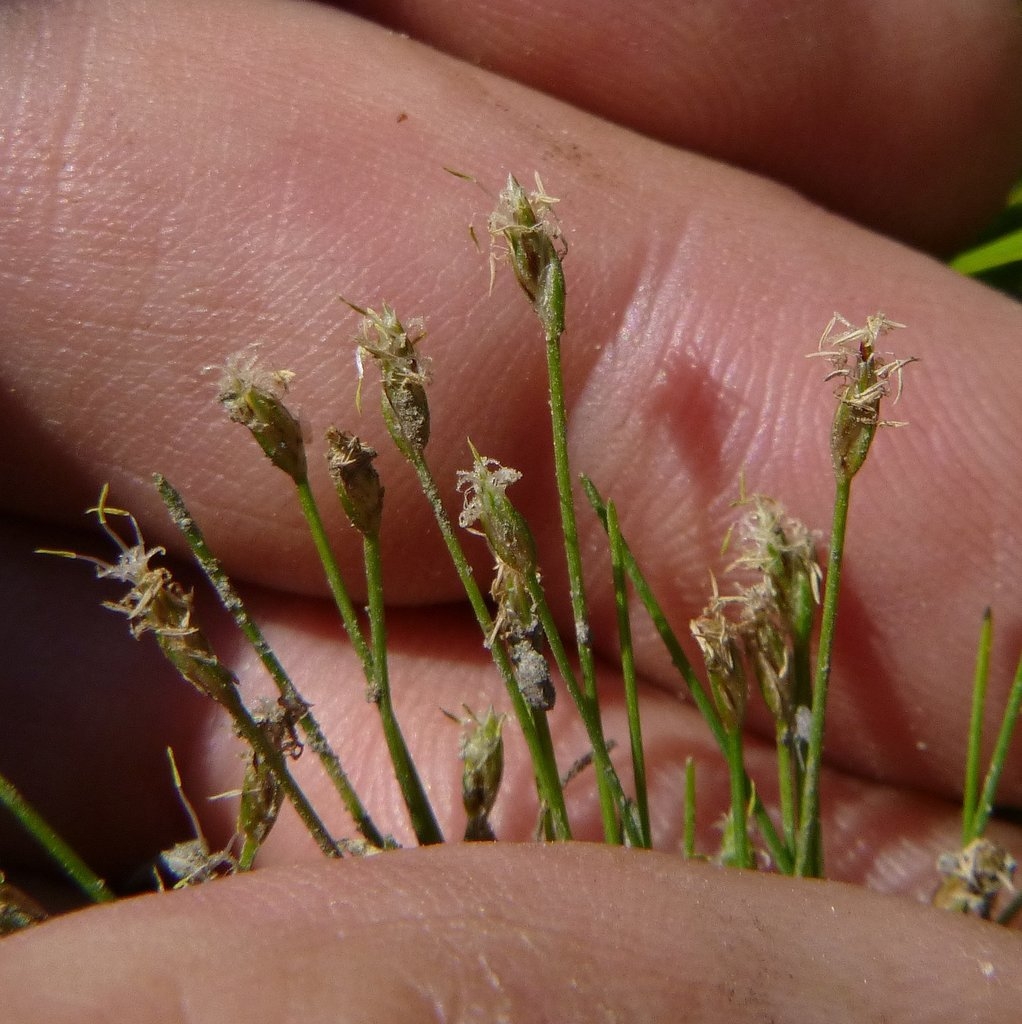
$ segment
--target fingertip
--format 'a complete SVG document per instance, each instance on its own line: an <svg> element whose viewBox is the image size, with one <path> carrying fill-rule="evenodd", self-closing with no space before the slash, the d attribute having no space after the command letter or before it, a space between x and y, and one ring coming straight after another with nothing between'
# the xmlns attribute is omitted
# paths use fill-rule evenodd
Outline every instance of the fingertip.
<svg viewBox="0 0 1022 1024"><path fill-rule="evenodd" d="M591 1020L600 1015L633 1020L687 1019L735 1024L764 1020L1013 1020L1022 991L1017 936L994 926L830 883L796 882L684 862L661 855L578 845L513 847L483 845L384 854L364 861L268 871L73 915L6 941L0 968L11 1024L90 1024L125 1013L141 1024L185 1012L189 1021L307 1019L417 1021L428 1015L444 1019Z"/></svg>

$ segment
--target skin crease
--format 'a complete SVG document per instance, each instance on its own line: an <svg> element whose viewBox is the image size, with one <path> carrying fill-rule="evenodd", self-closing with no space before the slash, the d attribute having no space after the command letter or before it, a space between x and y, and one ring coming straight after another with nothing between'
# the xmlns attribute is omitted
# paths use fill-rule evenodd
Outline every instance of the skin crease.
<svg viewBox="0 0 1022 1024"><path fill-rule="evenodd" d="M309 696L376 816L406 839L371 713L333 624L286 488L244 438L212 413L202 369L257 338L274 361L299 373L294 399L319 433L331 419L350 421L354 389L348 317L335 294L429 316L434 432L429 453L441 481L465 465L464 438L527 473L515 497L534 524L549 579L559 571L547 478L541 350L516 288L504 273L488 298L486 264L465 237L491 200L439 170L445 163L476 174L491 192L510 166L525 180L535 167L557 195L569 245L569 332L565 339L573 459L621 504L623 525L680 631L701 605L740 474L811 524L826 528L829 398L821 364L804 360L834 308L858 320L879 308L910 326L890 346L921 357L895 415L912 425L884 434L855 491L835 677L825 829L830 875L918 898L932 886L935 854L952 846L973 644L984 605L998 615L990 698L996 708L1019 651L1022 562L1014 511L1020 505L1018 308L900 244L857 228L777 185L641 137L322 6L258 2L219 4L12 4L0 10L2 384L5 606L19 610L0 625L7 666L0 763L101 871L115 877L183 834L162 751L172 742L193 796L237 786L236 748L228 729L95 602L98 590L83 567L39 560L35 546L100 550L72 510L91 504L102 482L143 521L148 541L180 551L146 482L156 467L179 485L226 565L252 584L253 606ZM554 1019L656 1018L655 1008L693 1004L696 1020L838 1019L963 1020L1017 1020L1019 980L1017 936L851 888L722 874L701 866L594 850L452 849L326 866L287 817L269 842L263 873L218 887L79 914L3 944L0 974L21 1019L166 1020L277 1019L532 1019L546 997ZM456 735L436 710L501 700L435 542L420 539L428 518L399 460L385 452L387 589L404 601L389 617L399 715L452 836L461 825L451 801ZM677 849L680 765L690 752L700 760L707 843L723 783L717 759L650 637L637 633L661 849ZM995 166L980 183L957 157L946 164L947 189L980 194L974 213L994 206L1017 167L1018 108L1007 103L1012 131L973 116L997 86L1011 96L1007 70L1022 28L1011 23L987 39L1001 59L963 62L934 144L957 154L967 133ZM495 823L502 838L526 839L534 816L527 772L511 728L508 775ZM213 614L213 639L253 692L261 685L251 658ZM875 58L925 68L929 35L901 35ZM918 198L913 169L891 159L884 184L894 207ZM31 846L5 827L0 849L3 867L31 868ZM339 931L329 900L353 904L352 917L380 922L369 935ZM578 836L594 838L595 808L582 790L570 795ZM223 801L203 810L211 842L226 841L231 809ZM585 749L571 715L553 715L554 740L567 751ZM628 992L598 985L634 958L647 970ZM287 1005L268 1003L260 981L285 963ZM916 229L832 200L832 204L914 242ZM607 667L608 732L624 735L615 677ZM593 582L594 632L608 636L612 604ZM690 959L732 932L746 956ZM464 942L444 961L427 937L452 926ZM358 552L335 515L330 524L350 569ZM1006 801L1022 800L1017 758L1002 783ZM750 763L768 794L765 756L753 736ZM961 241L972 226L946 221L933 234ZM751 22L747 42L769 52L773 37ZM581 516L595 574L598 531ZM461 956L489 942L500 962ZM693 75L693 107L715 83ZM805 112L789 104L790 132L803 131ZM604 892L620 894L621 910L599 912ZM877 138L894 146L898 132L881 122ZM382 436L367 400L364 431ZM744 913L719 918L732 893ZM868 100L847 121L870 121ZM1019 849L1016 829L994 833Z"/></svg>

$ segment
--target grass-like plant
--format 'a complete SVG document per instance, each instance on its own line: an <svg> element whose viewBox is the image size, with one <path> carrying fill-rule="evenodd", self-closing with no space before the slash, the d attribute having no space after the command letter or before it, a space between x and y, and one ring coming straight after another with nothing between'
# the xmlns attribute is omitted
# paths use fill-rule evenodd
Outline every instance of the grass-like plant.
<svg viewBox="0 0 1022 1024"><path fill-rule="evenodd" d="M976 277L1022 300L1022 180L1014 186L1008 197L1005 207L983 233L974 245L951 260L950 265L961 273Z"/></svg>
<svg viewBox="0 0 1022 1024"><path fill-rule="evenodd" d="M834 481L833 515L823 568L810 529L788 517L775 499L738 489L733 591L723 593L714 579L706 609L690 626L703 660L701 673L691 664L621 531L615 504L583 476L582 489L607 534L628 729L630 773L623 779L610 755L617 739L604 733L578 532L574 473L569 460L561 353L566 297L562 241L550 197L540 184L530 193L510 175L488 224L494 261L509 264L536 320L546 357L554 470L567 568L572 630L562 636L551 609L532 533L507 493L521 474L467 444L472 463L456 478L464 509L454 525L427 456L432 426L422 321L401 319L391 307L347 304L361 319L354 339L361 401L372 366L379 378L382 416L391 441L415 471L507 695L507 709L465 714L461 752L467 841L494 840L489 815L500 793L504 730L512 719L528 746L537 792L540 837L553 841L571 840L572 827L549 726L550 714L578 714L586 731L590 751L569 775L584 772L598 791L605 842L650 848L653 840L630 614L633 593L649 616L727 765L731 797L719 850L698 852L695 835L697 785L692 759L686 763L683 853L749 869L761 867L804 877L822 877L821 782L830 673L852 487L882 427L898 426L881 411L900 391L908 359L882 353L879 340L902 325L878 313L856 327L835 314L812 355L826 361L836 392L830 443ZM193 616L192 596L155 562L163 549L147 548L134 517L110 504L105 489L92 513L118 553L114 563L70 552L50 552L91 562L98 576L128 584L128 594L108 606L127 616L133 636L149 634L192 687L226 710L247 751L234 841L228 850L211 853L200 834L163 853L153 885L183 886L252 867L285 799L290 802L325 856L361 855L397 846L384 824L375 822L301 692L268 644L175 488L158 474L157 491L216 593L262 661L279 692L276 702L250 707ZM354 607L313 495L302 425L286 404L291 372L266 370L250 351L231 360L223 371L218 399L230 417L248 429L273 465L291 479L340 619L364 672L366 697L379 711L382 731L417 844L446 841L395 714L388 654L379 536L386 505L372 446L352 433L332 427L326 432L328 471L347 519L362 539L366 609ZM961 850L942 858L937 904L1008 922L1021 900L997 901L1011 884L1015 861L984 835L1022 699L1021 662L985 777L980 782L981 735L992 624L986 618L979 648L965 778ZM748 770L743 743L746 709L755 690L775 721L778 807L766 807ZM0 778L0 804L7 806L92 901L115 897L23 800L11 782ZM317 757L351 820L354 836L334 837L290 771L290 763L306 750ZM462 546L473 534L485 542L496 565L488 588L477 580ZM0 907L11 930L39 919L9 886L0 884ZM556 703L554 667L572 707Z"/></svg>

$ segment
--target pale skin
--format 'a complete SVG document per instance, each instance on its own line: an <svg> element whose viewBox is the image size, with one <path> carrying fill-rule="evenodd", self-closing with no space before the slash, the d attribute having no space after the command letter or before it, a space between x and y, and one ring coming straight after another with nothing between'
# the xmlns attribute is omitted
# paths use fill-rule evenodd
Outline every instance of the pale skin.
<svg viewBox="0 0 1022 1024"><path fill-rule="evenodd" d="M214 850L228 840L232 806L202 798L237 786L240 768L230 729L107 610L85 566L40 559L38 545L106 553L79 513L109 480L112 500L137 514L148 541L182 553L147 478L159 469L181 490L294 672L381 826L408 838L356 661L342 645L285 480L211 404L214 384L200 372L256 340L273 364L297 372L294 397L317 437L333 421L386 448L372 400L354 413L353 317L336 295L427 319L434 432L427 452L441 482L471 464L465 440L525 474L510 492L531 518L549 577L557 577L540 341L518 288L472 247L467 224L483 228L490 198L441 169L451 165L496 191L508 169L552 192L569 248L567 366L573 460L619 501L623 528L679 629L700 610L743 468L748 489L767 492L816 529L829 523L827 426L833 407L821 360L806 360L835 310L859 325L878 310L909 327L884 338L909 365L901 401L855 486L835 669L824 824L830 884L800 883L594 847L472 846L325 864L293 818L283 818L253 876L69 916L0 945L0 987L9 1021L406 1020L549 1019L830 1020L1017 1021L1022 989L1018 934L914 904L936 885L935 858L954 846L973 647L985 605L997 617L990 697L1002 700L1022 636L1020 307L929 259L961 245L998 205L1022 162L1022 23L1013 4L802 4L776 18L777 4L693 5L690 19L664 0L629 5L508 2L498 17L474 4L360 4L413 40L323 5L262 1L141 6L125 3L28 3L0 8L0 277L4 531L3 706L0 762L101 873L116 880L155 850L191 837L166 770L169 743ZM409 473L385 450L384 539L396 708L449 835L459 834L457 729L438 712L503 700ZM705 785L702 842L709 845L727 776L651 636L637 624L657 846L678 849L681 762L694 753ZM529 837L535 794L511 725L507 777L492 822L504 839ZM614 606L593 559L593 625L599 654L608 658ZM215 617L210 632L254 694L263 684L253 660ZM599 814L582 777L568 794L578 837L597 838ZM565 700L550 720L567 762L585 750L583 734ZM0 841L3 868L39 865L30 844L5 825ZM616 677L604 661L609 733L626 736ZM751 770L767 775L762 715L749 723ZM359 548L334 512L330 524L352 579ZM1019 757L1006 768L1002 800L1022 805ZM999 822L991 832L1019 854L1022 829ZM599 528L582 512L584 542ZM311 795L328 799L310 768Z"/></svg>

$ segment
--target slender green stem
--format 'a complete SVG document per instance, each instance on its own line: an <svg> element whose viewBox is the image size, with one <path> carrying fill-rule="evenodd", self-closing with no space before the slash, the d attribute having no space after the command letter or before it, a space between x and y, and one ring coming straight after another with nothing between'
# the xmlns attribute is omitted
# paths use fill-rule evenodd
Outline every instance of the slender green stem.
<svg viewBox="0 0 1022 1024"><path fill-rule="evenodd" d="M84 895L95 903L112 902L117 898L102 878L96 875L67 843L44 819L31 805L8 778L0 774L0 803L40 845Z"/></svg>
<svg viewBox="0 0 1022 1024"><path fill-rule="evenodd" d="M394 711L389 681L381 562L378 536L364 535L364 555L368 596L368 608L372 645L373 684L372 693L379 710L383 729L396 776L419 844L428 845L442 843L444 838L421 780L400 728Z"/></svg>
<svg viewBox="0 0 1022 1024"><path fill-rule="evenodd" d="M531 716L536 735L537 747L543 754L545 760L551 761L556 765L555 751L547 714L543 709L526 706ZM541 793L542 813L541 811L542 835L548 840L559 840L566 838L559 834L557 821ZM562 791L565 784L565 779L558 775L558 784Z"/></svg>
<svg viewBox="0 0 1022 1024"><path fill-rule="evenodd" d="M652 844L645 760L639 709L636 673L628 606L627 586L624 565L623 543L615 507L612 501L607 503L607 527L610 549L618 626L621 663L628 719L636 803L642 832L643 845L649 849Z"/></svg>
<svg viewBox="0 0 1022 1024"><path fill-rule="evenodd" d="M557 486L577 650L585 694L598 708L598 700L595 661L592 646L573 493L573 484L568 451L566 406L560 348L560 333L557 328L548 326L545 331L546 352L555 476ZM619 832L616 811L608 777L601 773L597 773L597 783L605 836L609 842Z"/></svg>
<svg viewBox="0 0 1022 1024"><path fill-rule="evenodd" d="M1022 703L1022 657L1017 666L988 770L973 821L971 830L973 837L981 836L985 829L994 805L998 785L1007 757Z"/></svg>
<svg viewBox="0 0 1022 1024"><path fill-rule="evenodd" d="M974 675L962 803L962 843L963 849L979 835L974 829L979 791L980 761L982 754L982 743L983 721L989 673L989 662L992 639L992 612L988 607L983 614Z"/></svg>
<svg viewBox="0 0 1022 1024"><path fill-rule="evenodd" d="M793 700L794 706L811 706L812 687L811 646L812 630L815 618L815 605L810 600L804 603L806 607L803 615L796 616L792 624L792 656Z"/></svg>
<svg viewBox="0 0 1022 1024"><path fill-rule="evenodd" d="M209 678L216 677L220 680L216 695L217 702L228 711L240 736L252 749L258 753L274 776L322 852L331 857L340 856L341 849L331 836L326 827L291 774L283 755L270 741L248 710L241 698L233 675L218 662L208 666Z"/></svg>
<svg viewBox="0 0 1022 1024"><path fill-rule="evenodd" d="M567 438L567 422L559 337L547 335L546 344L555 473L568 573L572 608L581 669L586 692L591 698L596 696L595 660L592 649L575 510Z"/></svg>
<svg viewBox="0 0 1022 1024"><path fill-rule="evenodd" d="M555 662L571 698L579 712L592 748L592 755L596 772L608 780L608 786L630 845L642 846L642 836L630 829L630 817L627 813L627 799L610 756L610 747L603 730L597 702L590 699L580 687L541 583L535 571L526 575L527 586ZM618 813L614 814L615 830L604 839L608 844L617 845L622 842L622 832L618 825Z"/></svg>
<svg viewBox="0 0 1022 1024"><path fill-rule="evenodd" d="M684 819L683 832L683 854L686 859L692 859L695 855L696 817L696 774L694 758L687 756L685 763Z"/></svg>
<svg viewBox="0 0 1022 1024"><path fill-rule="evenodd" d="M557 236L544 216L551 202L537 193L528 195L510 174L491 222L507 244L509 263L540 322L545 342L555 471L568 573L576 643L585 693L598 714L597 682L584 589L567 444L567 425L560 343L565 327L566 288L561 256L555 243ZM611 779L603 772L597 772L597 780L605 837L608 842L620 834L617 813L611 790Z"/></svg>
<svg viewBox="0 0 1022 1024"><path fill-rule="evenodd" d="M372 656L361 629L356 610L349 596L331 547L309 483L307 479L295 483L300 505L325 573L328 585L354 649L362 663L367 681L371 682L373 675Z"/></svg>
<svg viewBox="0 0 1022 1024"><path fill-rule="evenodd" d="M715 706L695 672L635 558L626 540L622 537L622 551L625 568L636 592L667 650L675 667L681 675L697 707L710 729L722 752L727 744L725 729ZM590 478L582 476L582 484L587 496L603 527L607 528L607 505Z"/></svg>
<svg viewBox="0 0 1022 1024"><path fill-rule="evenodd" d="M297 718L297 723L312 750L316 753L361 835L372 845L383 849L394 844L380 833L351 783L340 761L316 719L245 606L219 561L212 553L201 530L189 512L179 492L161 474L154 477L160 495L172 519L185 538L194 556L228 612L260 658L280 693L284 707L304 710Z"/></svg>
<svg viewBox="0 0 1022 1024"><path fill-rule="evenodd" d="M237 859L237 871L244 872L252 870L256 856L261 848L262 843L247 835L244 840L242 847Z"/></svg>
<svg viewBox="0 0 1022 1024"><path fill-rule="evenodd" d="M798 837L796 847L795 874L802 877L820 877L823 870L822 840L820 816L820 782L828 691L851 488L851 475L837 474L830 546L821 621L821 628L814 685L804 784L802 792Z"/></svg>
<svg viewBox="0 0 1022 1024"><path fill-rule="evenodd" d="M628 546L627 541L623 540L624 565L637 595L643 604L673 663L686 684L695 704L704 719L720 749L726 757L728 742L724 727L716 708L695 673L665 615ZM789 850L780 837L758 794L753 789L753 812L757 827L778 870L790 875L794 868L794 861ZM606 505L592 481L583 476L582 483L587 496L602 524L606 527Z"/></svg>
<svg viewBox="0 0 1022 1024"><path fill-rule="evenodd" d="M750 868L754 866L754 861L748 835L749 788L750 784L744 765L744 752L743 735L741 727L728 731L728 748L726 752L726 759L728 764L731 801L731 856L735 867Z"/></svg>
<svg viewBox="0 0 1022 1024"><path fill-rule="evenodd" d="M812 634L815 621L815 602L807 600L803 605L803 614L792 617L792 646L793 704L796 716L799 708L811 708L812 698ZM790 767L788 774L793 784L794 792L791 811L792 825L797 834L799 822L799 795L803 792L805 784L805 737L788 733L787 737L790 745L786 747L786 754ZM789 836L789 847L794 857L795 841ZM789 730L792 723L787 723Z"/></svg>
<svg viewBox="0 0 1022 1024"><path fill-rule="evenodd" d="M501 675L530 753L540 800L551 817L555 837L559 840L569 840L571 833L564 797L549 730L537 726L537 720L546 713L538 710L535 717L521 692L508 656L501 644L493 643L490 647L492 657ZM488 639L493 635L493 620L445 509L439 490L422 452L406 443L402 450L415 469L422 489L429 502L455 568L484 637Z"/></svg>
<svg viewBox="0 0 1022 1024"><path fill-rule="evenodd" d="M783 833L789 850L794 851L796 846L798 811L797 793L800 792L795 774L797 769L797 756L792 756L792 744L800 741L791 737L785 724L779 722L776 729L776 754L778 774L779 801Z"/></svg>

